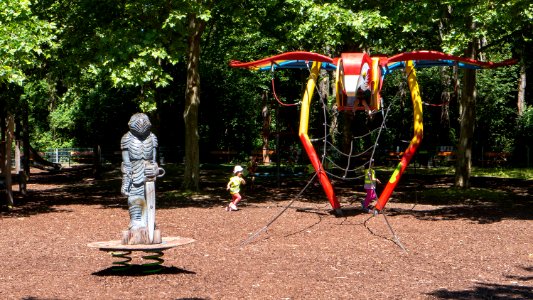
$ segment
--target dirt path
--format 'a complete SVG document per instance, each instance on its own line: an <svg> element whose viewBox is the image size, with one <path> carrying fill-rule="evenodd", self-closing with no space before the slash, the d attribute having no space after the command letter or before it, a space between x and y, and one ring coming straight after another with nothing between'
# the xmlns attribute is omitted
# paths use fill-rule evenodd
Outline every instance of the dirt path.
<svg viewBox="0 0 533 300"><path fill-rule="evenodd" d="M301 188L286 183L280 187L259 180L254 191L246 190L245 201L238 212L225 212L227 194L218 180L220 173L203 172L204 192L197 195L183 195L174 187L179 184L168 179L159 183L160 200L156 218L163 236L182 236L196 239L194 243L165 252L164 270L156 274L144 274L137 272L115 272L110 269L114 260L109 254L87 247L87 243L117 239L129 221L126 202L119 194L120 178L117 172L107 173L102 180L92 180L88 171L66 171L56 175L38 174L32 178L29 195L24 198L17 197L18 206L11 211L1 211L0 229L2 256L0 267L0 298L7 299L518 299L533 299L533 206L531 200L531 182L504 182L491 188L507 189L505 196L513 199L496 204L470 199L451 204L414 198L409 191L409 182L388 205L387 219L407 252L397 245L383 215L365 214L352 204L348 187L340 187L339 194L345 213L345 217L336 217L329 213L329 206L316 186L294 204L271 226L244 246L243 241L262 228L286 206ZM141 258L135 253L133 263L142 263ZM441 183L433 178L423 186ZM489 179L480 184L489 185Z"/></svg>

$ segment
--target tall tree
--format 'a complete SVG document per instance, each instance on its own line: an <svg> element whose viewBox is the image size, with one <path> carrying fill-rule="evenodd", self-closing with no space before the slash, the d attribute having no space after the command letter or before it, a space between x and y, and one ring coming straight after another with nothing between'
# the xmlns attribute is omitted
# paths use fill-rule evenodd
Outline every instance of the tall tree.
<svg viewBox="0 0 533 300"><path fill-rule="evenodd" d="M526 100L525 102L526 95L527 77L526 66L526 62L523 58L521 59L520 76L518 85L517 106L517 112L520 117L524 114L526 107Z"/></svg>
<svg viewBox="0 0 533 300"><path fill-rule="evenodd" d="M199 14L192 12L187 15L188 23L188 37L187 60L187 80L185 100L185 108L183 113L185 124L185 165L184 178L182 187L186 189L199 190L199 145L198 122L198 114L200 102L200 75L199 71L200 55L200 47L201 37L206 25L206 20L202 19Z"/></svg>
<svg viewBox="0 0 533 300"><path fill-rule="evenodd" d="M470 182L472 158L472 147L475 124L476 85L476 71L472 69L467 69L464 71L463 82L463 92L460 101L460 134L457 149L457 154L455 178L455 185L458 187L468 188L470 186ZM477 58L476 57L478 46L475 40L469 44L467 52L467 57L473 59ZM476 28L475 24L471 19L469 26L470 30L475 30Z"/></svg>
<svg viewBox="0 0 533 300"><path fill-rule="evenodd" d="M229 14L229 8L244 6L238 1L223 1L215 4L214 1L159 1L131 0L118 2L114 1L101 1L97 2L82 0L63 2L47 0L48 5L42 5L43 15L52 15L61 24L62 60L66 66L63 73L71 75L61 82L65 91L61 96L62 105L58 106L64 112L55 114L60 125L73 118L60 118L66 115L79 118L67 126L70 127L84 120L89 128L94 128L91 117L79 120L80 114L75 111L85 107L100 107L95 104L107 98L131 96L136 101L140 110L157 116L158 103L171 102L185 102L183 115L185 126L185 174L182 187L194 190L198 189L199 169L198 121L200 98L200 43L212 9L228 8L222 12ZM183 70L184 65L187 76L185 87L185 101L180 101L169 87ZM177 81L172 85L180 85ZM185 64L178 64L182 60ZM92 99L87 103L86 99Z"/></svg>
<svg viewBox="0 0 533 300"><path fill-rule="evenodd" d="M0 2L0 18L2 25L0 29L0 82L0 118L2 139L6 142L0 150L0 165L4 167L2 172L5 176L8 194L8 205L12 206L14 202L11 190L11 154L15 117L24 117L25 102L21 105L23 90L22 86L30 81L31 74L34 69L42 68L49 54L49 50L54 48L55 31L55 24L39 18L32 13L31 1L19 0L6 0ZM26 142L24 148L26 155L29 146ZM29 171L27 158L24 170ZM25 121L23 126L28 126Z"/></svg>

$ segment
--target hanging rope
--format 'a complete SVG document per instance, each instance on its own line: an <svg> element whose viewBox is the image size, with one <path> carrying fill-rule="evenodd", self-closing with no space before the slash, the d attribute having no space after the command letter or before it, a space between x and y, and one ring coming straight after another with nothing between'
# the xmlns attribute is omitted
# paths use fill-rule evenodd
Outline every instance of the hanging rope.
<svg viewBox="0 0 533 300"><path fill-rule="evenodd" d="M380 237L391 241L394 243L407 253L408 253L408 251L403 245L394 231L387 218L385 214L382 211L382 214L388 227L391 232L393 236L393 238L387 238L383 236L381 236L373 232L367 224L370 220L376 216L378 215L374 214L373 214L369 217L363 222L364 226L372 235Z"/></svg>
<svg viewBox="0 0 533 300"><path fill-rule="evenodd" d="M291 200L288 205L284 208L273 218L262 228L256 232L247 239L243 241L243 242L239 245L244 246L248 244L254 240L260 234L268 229L268 227L274 223L288 208L290 208L294 201L301 197L302 194L313 181L317 175L316 173L315 173L305 186L296 197Z"/></svg>
<svg viewBox="0 0 533 300"><path fill-rule="evenodd" d="M424 102L422 102L422 104L427 106L438 107L446 106L450 103L448 102L444 102L440 104L435 104Z"/></svg>
<svg viewBox="0 0 533 300"><path fill-rule="evenodd" d="M370 162L372 162L374 157L375 151L378 145L379 138L383 129L385 125L386 119L390 110L390 103L386 111L381 125L379 128L378 135L376 138L373 150L371 155Z"/></svg>
<svg viewBox="0 0 533 300"><path fill-rule="evenodd" d="M400 241L398 237L390 224L387 218L385 213L382 213L383 216L389 229L393 235L394 240L393 240L395 244L396 244L402 249L406 252L408 252L408 251L403 245Z"/></svg>
<svg viewBox="0 0 533 300"><path fill-rule="evenodd" d="M353 147L353 139L350 143L350 151L348 156L347 167L345 169L344 176L342 177L346 177L348 172L348 170L350 163Z"/></svg>
<svg viewBox="0 0 533 300"><path fill-rule="evenodd" d="M294 103L290 104L284 103L278 98L275 87L275 83L274 68L274 63L272 63L271 68L271 74L272 74L271 78L272 92L274 97L279 104L286 107L295 106L299 105L301 103Z"/></svg>

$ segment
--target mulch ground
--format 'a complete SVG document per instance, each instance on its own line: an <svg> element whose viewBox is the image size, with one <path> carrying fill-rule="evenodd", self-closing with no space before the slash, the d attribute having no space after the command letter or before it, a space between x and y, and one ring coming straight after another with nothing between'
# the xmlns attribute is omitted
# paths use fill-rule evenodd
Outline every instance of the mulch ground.
<svg viewBox="0 0 533 300"><path fill-rule="evenodd" d="M313 184L295 200L307 181L282 178L281 183L258 177L253 188L249 183L243 193L245 199L237 212L225 212L228 196L224 188L227 173L217 170L202 170L202 193L184 194L178 189L180 179L169 174L158 182L157 222L163 237L181 236L196 239L193 243L165 251L163 267L158 273L146 273L138 266L125 271L113 270L115 259L108 253L87 247L90 242L117 240L129 221L126 199L120 195L120 175L117 170L108 170L101 179L93 179L89 169L66 169L54 174L44 172L33 174L25 198L16 192L16 206L8 211L4 206L0 214L0 247L2 254L0 265L0 299L7 299L533 299L533 181L490 179L475 179L473 185L501 191L502 200L458 199L454 202L419 198L417 190L451 186L454 178L405 176L384 213L376 216L362 212L353 196L353 187L336 185L345 216L335 216L319 187ZM133 252L132 263L139 265L147 262L139 252ZM264 229L276 216L280 217Z"/></svg>

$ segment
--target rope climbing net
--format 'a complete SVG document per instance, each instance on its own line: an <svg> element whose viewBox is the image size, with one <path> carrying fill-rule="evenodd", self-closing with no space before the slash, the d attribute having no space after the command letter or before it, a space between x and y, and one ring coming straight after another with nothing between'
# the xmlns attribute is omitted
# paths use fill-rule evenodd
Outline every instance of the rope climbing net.
<svg viewBox="0 0 533 300"><path fill-rule="evenodd" d="M311 139L313 143L322 148L322 166L329 177L341 180L356 180L365 176L364 170L368 168L373 160L379 145L379 139L382 133L386 128L387 117L390 109L390 104L385 108L382 103L380 111L373 111L367 116L371 120L375 114L381 114L383 117L378 127L366 130L367 132L356 136L352 135L349 144L349 152L343 151L335 145L334 138L339 132L338 127L340 112L335 106L329 107L325 101L326 97L323 96L319 88L316 86L317 95L319 96L323 112L323 128L324 132L321 138ZM361 142L364 138L371 140L371 144L366 146ZM354 160L365 162L356 166L352 166Z"/></svg>

